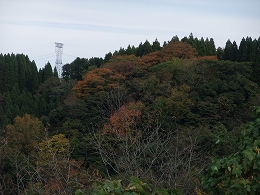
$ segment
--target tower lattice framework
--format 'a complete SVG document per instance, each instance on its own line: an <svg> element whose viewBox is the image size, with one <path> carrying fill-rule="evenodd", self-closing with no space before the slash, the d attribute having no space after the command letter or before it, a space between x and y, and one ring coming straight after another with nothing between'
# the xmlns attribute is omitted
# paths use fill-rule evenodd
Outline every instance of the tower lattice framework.
<svg viewBox="0 0 260 195"><path fill-rule="evenodd" d="M63 46L65 44L61 43L55 42L55 48L56 58L55 65L58 72L58 77L61 78L62 78L62 62Z"/></svg>

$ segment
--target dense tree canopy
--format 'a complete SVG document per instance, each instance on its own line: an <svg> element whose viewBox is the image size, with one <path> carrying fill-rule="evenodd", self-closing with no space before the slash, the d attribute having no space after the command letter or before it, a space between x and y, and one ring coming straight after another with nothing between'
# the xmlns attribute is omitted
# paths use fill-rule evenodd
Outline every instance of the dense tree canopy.
<svg viewBox="0 0 260 195"><path fill-rule="evenodd" d="M151 184L150 192L166 194L170 192L188 194L215 194L228 193L253 194L258 190L257 175L258 165L258 119L254 120L252 116L252 109L259 105L260 91L260 39L242 38L240 44L228 39L224 48L216 48L213 38L196 38L192 34L181 39L175 36L169 41L162 44L156 39L152 42L146 40L137 46L129 45L114 52L108 52L105 57L77 58L72 62L63 66L62 78L58 78L57 71L48 61L43 68L37 70L36 64L23 54L0 54L0 194L72 194L79 188L90 193L92 183L111 178L114 182L105 182L105 185L119 185L118 180L138 177L137 181L142 181ZM258 113L259 109L255 109L254 115ZM98 189L104 188L102 183Z"/></svg>
<svg viewBox="0 0 260 195"><path fill-rule="evenodd" d="M110 69L104 68L97 68L87 73L83 78L83 80L78 82L73 89L79 97L83 97L87 95L86 94L109 90L110 88L114 88L118 86L119 86L119 82L124 80L124 78L121 74L117 74L113 73Z"/></svg>
<svg viewBox="0 0 260 195"><path fill-rule="evenodd" d="M260 189L259 181L260 169L259 157L260 159L260 140L259 136L260 126L260 119L258 118L253 122L252 122L242 131L242 135L240 136L237 151L229 156L218 159L213 158L211 163L206 171L207 172L205 176L202 181L203 187L205 191L209 194L257 194ZM260 117L260 107L256 107L254 111L255 116Z"/></svg>

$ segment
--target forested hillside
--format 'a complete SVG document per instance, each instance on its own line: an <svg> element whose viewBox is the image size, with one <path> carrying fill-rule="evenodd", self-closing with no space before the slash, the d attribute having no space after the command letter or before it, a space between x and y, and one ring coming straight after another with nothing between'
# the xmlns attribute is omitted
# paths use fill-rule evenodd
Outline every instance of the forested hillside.
<svg viewBox="0 0 260 195"><path fill-rule="evenodd" d="M122 186L128 183L131 176L139 178L151 187L139 186L148 192L131 191L134 188L125 188L135 194L170 194L170 188L176 194L252 194L260 190L258 182L260 173L259 155L260 141L259 135L260 99L260 39L242 38L240 44L228 40L223 48L216 48L213 38L195 38L191 35L180 39L175 35L170 41L160 44L157 39L151 44L148 40L136 47L129 45L114 52L107 53L104 58L77 58L72 62L63 66L62 79L58 78L57 70L48 61L43 69L37 70L36 63L23 54L0 54L0 194L74 194L76 190L81 189L78 193L96 193L102 186L102 181L107 179L115 181L112 185L119 185L118 180L122 180ZM99 183L99 188L92 187L94 183ZM134 180L141 184L141 180Z"/></svg>

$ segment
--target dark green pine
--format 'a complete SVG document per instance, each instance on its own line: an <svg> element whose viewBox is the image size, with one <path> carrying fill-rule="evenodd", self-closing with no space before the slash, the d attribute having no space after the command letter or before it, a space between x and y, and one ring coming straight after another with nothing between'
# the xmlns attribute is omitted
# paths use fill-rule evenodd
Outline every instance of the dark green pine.
<svg viewBox="0 0 260 195"><path fill-rule="evenodd" d="M206 45L203 37L202 36L198 43L197 50L200 56L205 56L206 54Z"/></svg>
<svg viewBox="0 0 260 195"><path fill-rule="evenodd" d="M125 54L128 55L134 54L132 53L132 49L130 45L130 43L125 51Z"/></svg>
<svg viewBox="0 0 260 195"><path fill-rule="evenodd" d="M6 87L4 81L5 83L5 73L6 75L5 68L6 68L5 63L5 59L2 53L0 55L0 93L2 93L7 90L5 89Z"/></svg>
<svg viewBox="0 0 260 195"><path fill-rule="evenodd" d="M104 62L108 62L111 58L113 56L111 52L110 52L106 54L104 60Z"/></svg>
<svg viewBox="0 0 260 195"><path fill-rule="evenodd" d="M161 50L161 47L159 41L158 42L157 37L153 43L152 48L152 50L153 52Z"/></svg>
<svg viewBox="0 0 260 195"><path fill-rule="evenodd" d="M25 89L26 87L26 65L25 56L22 54L17 54L16 59L17 57L18 67L18 80L19 88L21 91Z"/></svg>
<svg viewBox="0 0 260 195"><path fill-rule="evenodd" d="M18 83L18 64L16 58L14 54L8 54L6 55L5 56L5 64L3 78L4 88L4 92L11 90L15 84L16 83Z"/></svg>
<svg viewBox="0 0 260 195"><path fill-rule="evenodd" d="M207 38L205 42L206 46L206 55L211 56L215 56L216 54L216 49L215 44L213 38L210 38L210 40Z"/></svg>
<svg viewBox="0 0 260 195"><path fill-rule="evenodd" d="M56 66L54 68L54 77L57 78L58 78L58 72Z"/></svg>
<svg viewBox="0 0 260 195"><path fill-rule="evenodd" d="M31 70L31 78L29 82L28 81L27 85L29 89L29 91L30 91L34 94L38 88L39 87L39 83L38 70L36 65L34 61L33 60L30 64Z"/></svg>
<svg viewBox="0 0 260 195"><path fill-rule="evenodd" d="M245 62L247 60L246 43L244 36L241 41L239 46L238 57L238 61L243 62Z"/></svg>
<svg viewBox="0 0 260 195"><path fill-rule="evenodd" d="M47 80L49 78L53 77L52 67L49 61L45 66L43 70L43 82Z"/></svg>
<svg viewBox="0 0 260 195"><path fill-rule="evenodd" d="M237 61L238 55L238 48L236 42L234 41L232 45L231 60L233 61Z"/></svg>
<svg viewBox="0 0 260 195"><path fill-rule="evenodd" d="M231 41L228 39L228 41L227 41L224 49L223 60L231 60L232 58L233 45Z"/></svg>

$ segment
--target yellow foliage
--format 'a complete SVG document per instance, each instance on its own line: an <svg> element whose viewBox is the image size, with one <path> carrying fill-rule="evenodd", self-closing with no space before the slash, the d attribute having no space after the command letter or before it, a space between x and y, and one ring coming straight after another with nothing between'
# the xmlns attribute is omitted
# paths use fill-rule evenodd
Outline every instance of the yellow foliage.
<svg viewBox="0 0 260 195"><path fill-rule="evenodd" d="M42 158L47 158L53 155L53 154L57 155L62 153L63 154L68 154L69 152L70 145L69 141L65 136L64 134L57 134L59 135L55 135L51 138L46 140L39 143L39 148L40 152L39 153Z"/></svg>
<svg viewBox="0 0 260 195"><path fill-rule="evenodd" d="M44 133L44 126L41 121L37 120L39 119L34 117L28 114L26 114L22 117L18 116L14 119L14 121L13 125L7 125L6 127L6 131L8 143L11 149L20 151L23 153L27 154L31 153L35 151L40 140L43 137Z"/></svg>
<svg viewBox="0 0 260 195"><path fill-rule="evenodd" d="M188 85L183 85L176 88L174 88L171 93L170 97L166 99L166 105L169 110L169 113L174 115L173 116L180 119L181 118L190 111L191 108L194 104L192 100L188 98L189 94L190 88Z"/></svg>
<svg viewBox="0 0 260 195"><path fill-rule="evenodd" d="M208 194L199 189L197 189L195 190L196 194L197 195L208 195Z"/></svg>

